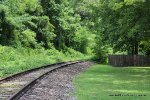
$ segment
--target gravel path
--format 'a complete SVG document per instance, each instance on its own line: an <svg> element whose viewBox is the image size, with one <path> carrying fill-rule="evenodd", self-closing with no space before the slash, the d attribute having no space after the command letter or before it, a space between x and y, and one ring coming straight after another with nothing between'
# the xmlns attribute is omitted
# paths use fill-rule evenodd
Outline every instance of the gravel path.
<svg viewBox="0 0 150 100"><path fill-rule="evenodd" d="M75 100L77 99L69 94L73 93L74 89L72 81L75 76L80 73L84 71L88 68L94 63L90 62L83 62L85 63L74 64L76 65L71 65L67 67L59 69L58 70L53 72L46 76L41 80L39 80L38 84L37 84L33 87L25 94L18 100Z"/></svg>

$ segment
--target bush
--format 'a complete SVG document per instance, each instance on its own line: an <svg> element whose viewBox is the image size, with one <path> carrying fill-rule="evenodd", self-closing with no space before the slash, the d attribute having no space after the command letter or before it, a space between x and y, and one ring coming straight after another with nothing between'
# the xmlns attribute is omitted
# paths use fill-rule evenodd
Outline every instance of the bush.
<svg viewBox="0 0 150 100"><path fill-rule="evenodd" d="M45 65L46 65L57 62L68 61L79 60L85 58L83 59L87 59L91 57L89 56L87 56L83 54L72 49L69 49L65 52L59 51L55 49L52 49L46 50L43 48L37 49L25 48L19 47L21 48L15 48L11 47L3 46L0 45L0 77L4 77L4 76L12 74L26 70L38 67Z"/></svg>

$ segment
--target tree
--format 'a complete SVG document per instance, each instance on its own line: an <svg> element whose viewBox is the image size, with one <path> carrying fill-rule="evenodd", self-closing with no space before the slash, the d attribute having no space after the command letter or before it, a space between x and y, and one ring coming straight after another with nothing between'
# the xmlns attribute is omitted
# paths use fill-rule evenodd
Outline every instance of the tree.
<svg viewBox="0 0 150 100"><path fill-rule="evenodd" d="M31 3L30 0L23 0L25 1L19 0L5 0L0 4L2 5L0 9L1 16L0 17L0 35L1 33L0 39L0 43L3 45L10 45L15 47L19 46L28 47L34 48L40 45L46 48L52 48L53 46L53 45L52 41L55 35L54 36L53 29L53 25L49 22L49 18L43 14L42 6L40 4L38 0L33 0ZM28 45L30 44L27 42L32 41L32 45ZM25 42L21 41L24 40L21 38L24 38ZM27 41L28 39L29 41ZM33 42L34 40L34 44ZM25 43L26 42L28 43Z"/></svg>
<svg viewBox="0 0 150 100"><path fill-rule="evenodd" d="M54 44L57 49L59 50L63 50L68 47L76 49L73 44L74 44L78 41L74 41L76 40L74 39L76 35L77 34L79 29L81 29L80 21L81 19L79 14L75 13L74 9L73 8L70 4L70 1L68 0L62 0L64 1L58 0L42 0L41 3L42 6L44 11L44 14L48 16L50 20L51 24L52 23L54 27L54 32L56 36L54 40Z"/></svg>
<svg viewBox="0 0 150 100"><path fill-rule="evenodd" d="M102 40L100 41L105 41L104 46L106 42L106 44L110 44L112 48L113 46L114 51L126 51L129 53L127 54L137 55L139 51L141 42L145 40L147 40L149 28L148 29L149 23L149 14L148 9L149 11L149 1L145 1L141 0L137 1L138 0L131 0L133 1L128 0L122 1L124 0L115 0L111 1L107 0L100 0L98 4L90 6L93 10L93 15L95 15L93 19L93 20L96 19L95 24L96 29L98 29L97 32L101 38ZM142 49L144 49L145 48L140 48Z"/></svg>

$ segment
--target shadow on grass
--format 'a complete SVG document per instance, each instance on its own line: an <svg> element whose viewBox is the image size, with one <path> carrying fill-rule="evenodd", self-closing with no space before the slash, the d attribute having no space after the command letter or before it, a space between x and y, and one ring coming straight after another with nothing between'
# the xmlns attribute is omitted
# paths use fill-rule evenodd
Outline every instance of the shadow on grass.
<svg viewBox="0 0 150 100"><path fill-rule="evenodd" d="M150 94L150 79L149 81L150 75L150 68L135 68L137 67L131 68L125 68L127 67L119 68L113 67L106 65L95 65L95 66L91 68L84 73L80 75L76 78L74 82L77 90L76 96L77 94L79 98L79 100L120 100L149 100ZM134 96L115 97L108 96L112 94L130 94ZM142 98L142 96L140 97L136 95L146 95L146 96ZM95 96L94 98L93 96L93 92Z"/></svg>

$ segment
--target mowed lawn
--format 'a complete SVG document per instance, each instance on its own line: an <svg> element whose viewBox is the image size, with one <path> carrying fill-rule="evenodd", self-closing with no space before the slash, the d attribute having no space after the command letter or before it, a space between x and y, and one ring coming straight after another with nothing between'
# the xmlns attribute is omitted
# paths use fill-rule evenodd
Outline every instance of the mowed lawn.
<svg viewBox="0 0 150 100"><path fill-rule="evenodd" d="M107 65L96 65L92 67L85 72L77 76L74 80L75 90L76 88L75 94L79 100L150 100L150 66L149 68L147 67L126 67L120 68L114 67Z"/></svg>

